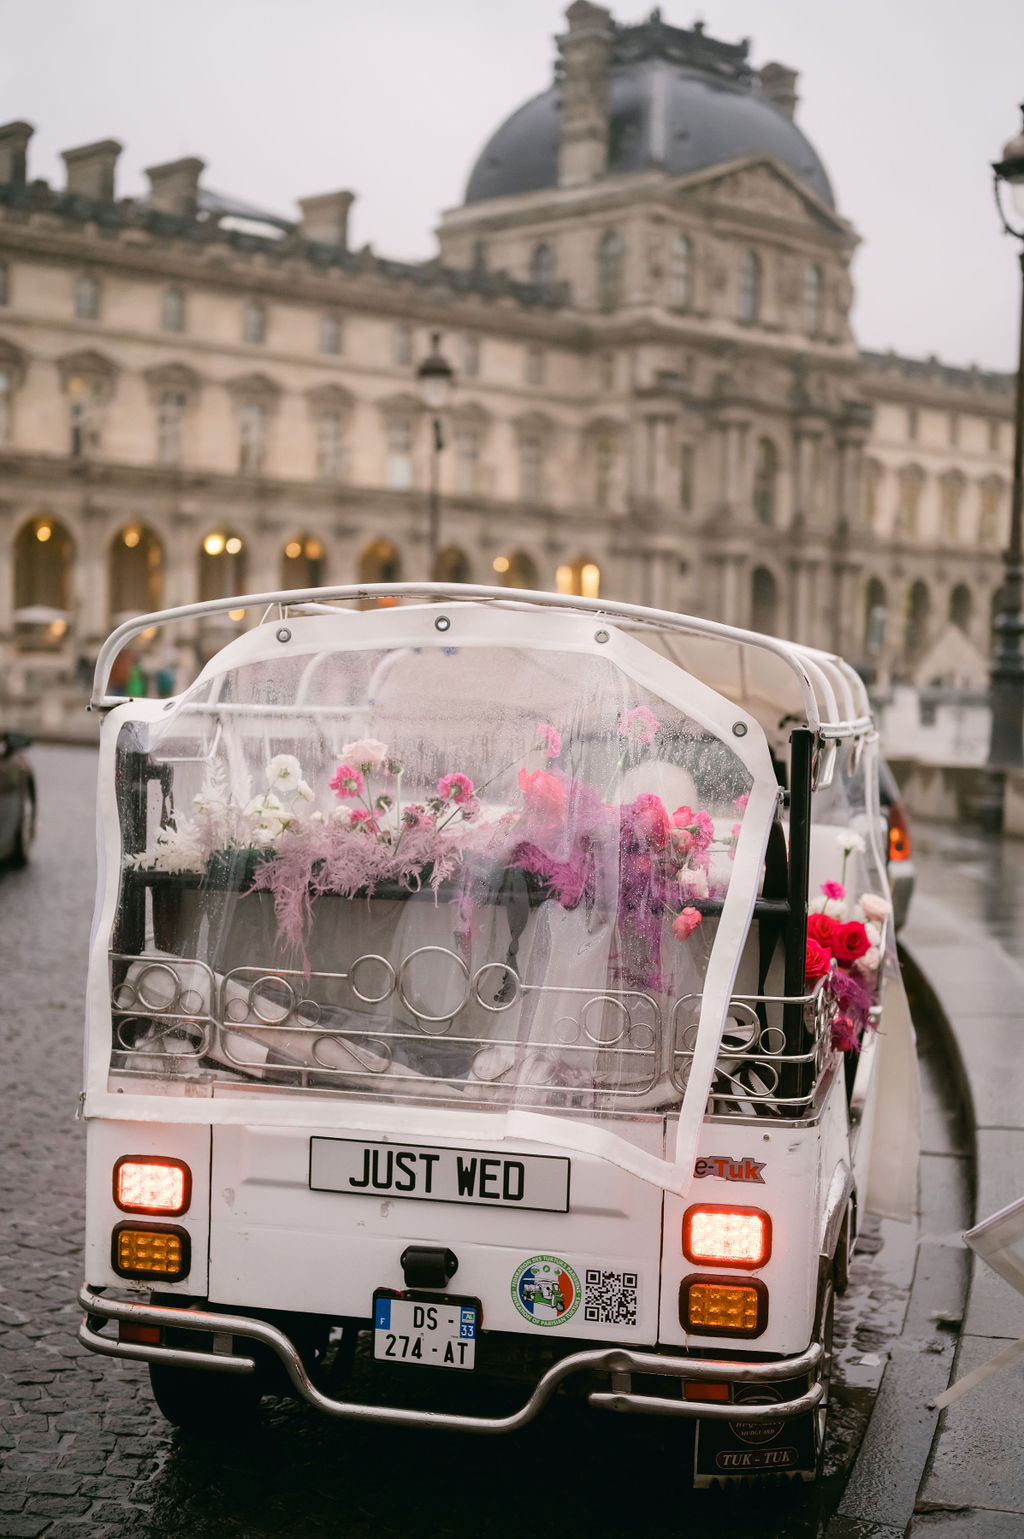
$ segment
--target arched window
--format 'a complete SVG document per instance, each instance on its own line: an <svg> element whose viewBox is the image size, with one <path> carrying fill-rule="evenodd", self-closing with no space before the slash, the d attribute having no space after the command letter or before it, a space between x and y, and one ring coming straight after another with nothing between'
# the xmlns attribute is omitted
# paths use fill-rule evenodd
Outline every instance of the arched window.
<svg viewBox="0 0 1024 1539"><path fill-rule="evenodd" d="M70 409L71 457L86 458L97 455L100 451L104 409L106 394L103 379L90 373L74 374L68 381L67 387Z"/></svg>
<svg viewBox="0 0 1024 1539"><path fill-rule="evenodd" d="M955 586L951 592L949 606L949 616L950 622L965 634L969 632L974 610L974 599L970 588L966 584L962 583Z"/></svg>
<svg viewBox="0 0 1024 1539"><path fill-rule="evenodd" d="M99 318L100 298L99 280L88 274L81 274L75 279L74 292L74 316L79 319L95 320Z"/></svg>
<svg viewBox="0 0 1024 1539"><path fill-rule="evenodd" d="M870 655L879 655L884 648L886 623L888 607L888 598L885 586L879 578L873 576L867 583L865 592L864 629L864 645Z"/></svg>
<svg viewBox="0 0 1024 1539"><path fill-rule="evenodd" d="M599 598L600 582L600 569L589 557L581 556L571 563L559 566L556 573L556 583L557 591L564 594L594 598Z"/></svg>
<svg viewBox="0 0 1024 1539"><path fill-rule="evenodd" d="M266 311L262 302L255 300L247 300L243 306L242 321L242 340L249 344L264 344L266 333Z"/></svg>
<svg viewBox="0 0 1024 1539"><path fill-rule="evenodd" d="M204 536L199 553L199 601L203 602L244 593L246 589L246 555L244 539L231 528L218 528Z"/></svg>
<svg viewBox="0 0 1024 1539"><path fill-rule="evenodd" d="M530 281L541 287L547 287L555 283L557 268L555 248L546 242L536 244L531 254L529 273Z"/></svg>
<svg viewBox="0 0 1024 1539"><path fill-rule="evenodd" d="M822 273L820 267L812 264L804 268L802 296L803 328L807 336L815 337L821 329L822 309Z"/></svg>
<svg viewBox="0 0 1024 1539"><path fill-rule="evenodd" d="M681 233L675 237L672 244L670 262L670 303L673 308L681 310L688 309L692 302L692 247L690 239Z"/></svg>
<svg viewBox="0 0 1024 1539"><path fill-rule="evenodd" d="M778 457L774 444L768 438L758 438L755 448L753 491L753 505L756 518L761 524L773 525L776 517L776 504Z"/></svg>
<svg viewBox="0 0 1024 1539"><path fill-rule="evenodd" d="M46 649L60 644L67 630L70 618L72 569L74 557L74 544L68 531L60 521L47 515L40 515L23 526L16 536L14 550L14 619L19 645L32 649Z"/></svg>
<svg viewBox="0 0 1024 1539"><path fill-rule="evenodd" d="M520 550L515 550L508 555L503 555L495 558L492 564L500 585L526 589L537 589L540 584L536 564L528 554Z"/></svg>
<svg viewBox="0 0 1024 1539"><path fill-rule="evenodd" d="M157 535L143 525L131 523L120 528L110 542L107 560L109 608L111 625L120 623L120 618L159 609L162 605L164 561L164 547Z"/></svg>
<svg viewBox="0 0 1024 1539"><path fill-rule="evenodd" d="M173 287L163 290L161 302L161 326L164 331L175 333L185 332L186 326L186 304L184 292L180 288Z"/></svg>
<svg viewBox="0 0 1024 1539"><path fill-rule="evenodd" d="M433 580L438 582L453 583L466 583L472 580L470 562L465 553L458 547L448 546L439 551L434 563Z"/></svg>
<svg viewBox="0 0 1024 1539"><path fill-rule="evenodd" d="M904 651L907 658L912 661L924 650L928 640L931 600L929 589L923 581L917 580L908 589L904 638Z"/></svg>
<svg viewBox="0 0 1024 1539"><path fill-rule="evenodd" d="M378 538L365 547L359 557L359 582L364 583L393 583L401 580L401 563L397 549L391 541L383 538Z"/></svg>
<svg viewBox="0 0 1024 1539"><path fill-rule="evenodd" d="M761 309L762 272L760 260L756 253L747 249L741 255L739 269L739 292L738 319L745 324L754 324L759 320Z"/></svg>
<svg viewBox="0 0 1024 1539"><path fill-rule="evenodd" d="M751 629L765 635L776 635L778 628L778 588L775 578L767 568L759 567L753 571L751 581Z"/></svg>
<svg viewBox="0 0 1024 1539"><path fill-rule="evenodd" d="M324 548L320 539L310 535L300 535L288 541L281 552L281 581L284 588L293 589L322 586L325 580Z"/></svg>
<svg viewBox="0 0 1024 1539"><path fill-rule="evenodd" d="M622 295L623 245L622 236L615 230L609 230L602 236L597 249L597 294L599 308L606 310L614 309L621 303Z"/></svg>

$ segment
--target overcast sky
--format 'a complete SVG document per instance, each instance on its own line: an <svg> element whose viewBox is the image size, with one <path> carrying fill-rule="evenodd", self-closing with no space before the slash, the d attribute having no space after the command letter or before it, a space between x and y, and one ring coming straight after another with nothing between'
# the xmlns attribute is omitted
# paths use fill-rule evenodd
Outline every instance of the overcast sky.
<svg viewBox="0 0 1024 1539"><path fill-rule="evenodd" d="M119 169L119 195L143 192L142 167L192 153L206 160L205 185L294 217L294 199L347 186L357 193L351 239L398 258L429 257L438 213L459 203L472 161L494 128L525 99L548 87L564 7L556 0L35 0L0 0L6 47L0 66L3 122L23 117L36 125L29 175L64 182L59 151L110 136L126 145ZM1015 368L1019 279L1014 244L999 232L988 165L1018 128L1024 88L1024 0L701 0L663 0L664 19L685 27L701 16L709 32L728 41L751 37L753 64L777 60L800 70L798 121L826 162L841 210L863 237L855 266L857 334L863 346L1005 369ZM639 21L651 5L622 0L611 8L619 21Z"/></svg>

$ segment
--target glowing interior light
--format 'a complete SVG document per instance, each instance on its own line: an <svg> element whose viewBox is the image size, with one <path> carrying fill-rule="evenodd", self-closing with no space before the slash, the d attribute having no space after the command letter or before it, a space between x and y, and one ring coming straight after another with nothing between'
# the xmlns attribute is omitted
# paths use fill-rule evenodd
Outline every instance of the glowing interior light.
<svg viewBox="0 0 1024 1539"><path fill-rule="evenodd" d="M509 570L510 564L509 558L503 556L499 556L493 559L492 566L494 571L498 573L505 573Z"/></svg>
<svg viewBox="0 0 1024 1539"><path fill-rule="evenodd" d="M596 599L599 595L600 572L598 566L592 563L587 563L582 566L580 577L580 586L581 596Z"/></svg>
<svg viewBox="0 0 1024 1539"><path fill-rule="evenodd" d="M134 1211L177 1213L185 1208L188 1183L185 1166L178 1164L129 1159L121 1161L116 1170L116 1199L120 1207Z"/></svg>
<svg viewBox="0 0 1024 1539"><path fill-rule="evenodd" d="M229 537L225 543L225 549L228 554L237 554L242 550L243 542L239 537Z"/></svg>
<svg viewBox="0 0 1024 1539"><path fill-rule="evenodd" d="M302 547L300 542L293 540L286 545L285 550L286 557L293 559L297 559L302 553Z"/></svg>
<svg viewBox="0 0 1024 1539"><path fill-rule="evenodd" d="M237 609L229 610L229 618L234 621L237 622L243 619L245 614L244 608Z"/></svg>
<svg viewBox="0 0 1024 1539"><path fill-rule="evenodd" d="M143 642L149 642L157 635L157 626L148 627L139 634L139 640Z"/></svg>
<svg viewBox="0 0 1024 1539"><path fill-rule="evenodd" d="M223 534L215 533L207 536L203 543L203 547L206 553L212 556L218 555L224 550L225 544Z"/></svg>
<svg viewBox="0 0 1024 1539"><path fill-rule="evenodd" d="M573 594L573 571L571 565L560 565L556 571L556 587L558 592L564 594Z"/></svg>
<svg viewBox="0 0 1024 1539"><path fill-rule="evenodd" d="M734 1211L722 1208L692 1208L684 1217L683 1250L693 1262L700 1262L757 1267L766 1262L769 1252L769 1226L765 1215L754 1211Z"/></svg>
<svg viewBox="0 0 1024 1539"><path fill-rule="evenodd" d="M141 533L139 529L132 527L126 529L123 534L123 542L126 547L130 549L136 548L140 543L141 537Z"/></svg>
<svg viewBox="0 0 1024 1539"><path fill-rule="evenodd" d="M36 526L35 534L38 541L44 543L50 540L53 531L52 527L49 523L43 522Z"/></svg>
<svg viewBox="0 0 1024 1539"><path fill-rule="evenodd" d="M305 553L308 559L313 560L319 560L322 554L322 544L317 540L312 538L307 541L306 546Z"/></svg>

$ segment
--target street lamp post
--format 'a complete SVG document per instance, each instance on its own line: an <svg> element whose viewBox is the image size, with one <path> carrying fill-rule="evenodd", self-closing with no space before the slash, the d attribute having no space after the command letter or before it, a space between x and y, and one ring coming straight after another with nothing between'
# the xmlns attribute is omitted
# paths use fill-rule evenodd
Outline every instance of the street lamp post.
<svg viewBox="0 0 1024 1539"><path fill-rule="evenodd" d="M994 645L990 681L992 717L988 767L993 770L1018 769L1024 765L1024 617L1024 552L1022 548L1022 501L1024 497L1024 244L1019 254L1022 281L1018 367L1016 386L1013 473L1009 543L1003 554L1005 570L998 611L993 620ZM1005 231L1024 243L1024 127L1020 133L1005 145L1002 159L993 165L997 206ZM1015 221L1008 217L1003 198L1008 188L1014 205Z"/></svg>
<svg viewBox="0 0 1024 1539"><path fill-rule="evenodd" d="M428 522L428 580L435 579L440 543L440 455L444 445L442 414L448 403L454 382L454 370L440 349L441 333L433 332L431 340L431 350L417 367L417 378L421 387L424 401L431 414L432 428Z"/></svg>

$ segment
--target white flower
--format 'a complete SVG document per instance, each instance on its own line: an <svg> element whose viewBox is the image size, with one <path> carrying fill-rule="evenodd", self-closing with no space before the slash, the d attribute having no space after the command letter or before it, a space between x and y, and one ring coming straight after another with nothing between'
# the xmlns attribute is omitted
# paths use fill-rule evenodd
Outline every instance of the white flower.
<svg viewBox="0 0 1024 1539"><path fill-rule="evenodd" d="M226 804L221 798L213 796L201 791L193 798L192 807L198 813L208 815L220 814L226 811Z"/></svg>
<svg viewBox="0 0 1024 1539"><path fill-rule="evenodd" d="M853 963L854 970L868 977L872 977L877 972L880 962L880 952L877 945L872 945L869 950Z"/></svg>
<svg viewBox="0 0 1024 1539"><path fill-rule="evenodd" d="M865 923L865 933L871 945L876 947L880 944L881 936L881 931L878 925L869 921Z"/></svg>
<svg viewBox="0 0 1024 1539"><path fill-rule="evenodd" d="M866 920L884 921L890 913L891 907L887 899L876 894L866 893L861 896L860 905Z"/></svg>
<svg viewBox="0 0 1024 1539"><path fill-rule="evenodd" d="M350 823L350 810L345 807L338 807L332 811L330 821L337 825L348 827Z"/></svg>
<svg viewBox="0 0 1024 1539"><path fill-rule="evenodd" d="M291 755L279 754L272 759L267 766L267 780L269 786L278 785L291 790L297 782L301 782L301 767L297 758Z"/></svg>
<svg viewBox="0 0 1024 1539"><path fill-rule="evenodd" d="M701 868L692 869L684 868L678 872L678 880L682 896L687 897L708 898L709 888L707 872Z"/></svg>
<svg viewBox="0 0 1024 1539"><path fill-rule="evenodd" d="M268 791L262 795L251 800L244 810L245 815L260 820L265 813L279 813L283 810L281 802L272 792Z"/></svg>
<svg viewBox="0 0 1024 1539"><path fill-rule="evenodd" d="M300 800L308 802L314 800L314 792L307 782L300 779L294 789L295 797Z"/></svg>
<svg viewBox="0 0 1024 1539"><path fill-rule="evenodd" d="M837 842L844 855L849 855L853 853L865 853L866 845L864 838L851 830L845 830L837 835Z"/></svg>
<svg viewBox="0 0 1024 1539"><path fill-rule="evenodd" d="M838 920L845 921L848 914L848 906L845 901L837 899L831 899L821 895L812 900L809 905L809 913L821 913Z"/></svg>
<svg viewBox="0 0 1024 1539"><path fill-rule="evenodd" d="M324 825L327 821L323 812L318 810L310 814L309 822L318 825Z"/></svg>
<svg viewBox="0 0 1024 1539"><path fill-rule="evenodd" d="M180 829L170 828L163 829L157 836L153 847L140 858L140 862L144 867L168 872L202 871L205 861L204 852L195 829L190 823L183 823Z"/></svg>
<svg viewBox="0 0 1024 1539"><path fill-rule="evenodd" d="M364 772L378 770L388 760L389 752L388 746L376 739L365 739L355 741L343 746L340 752L340 762L357 767Z"/></svg>

